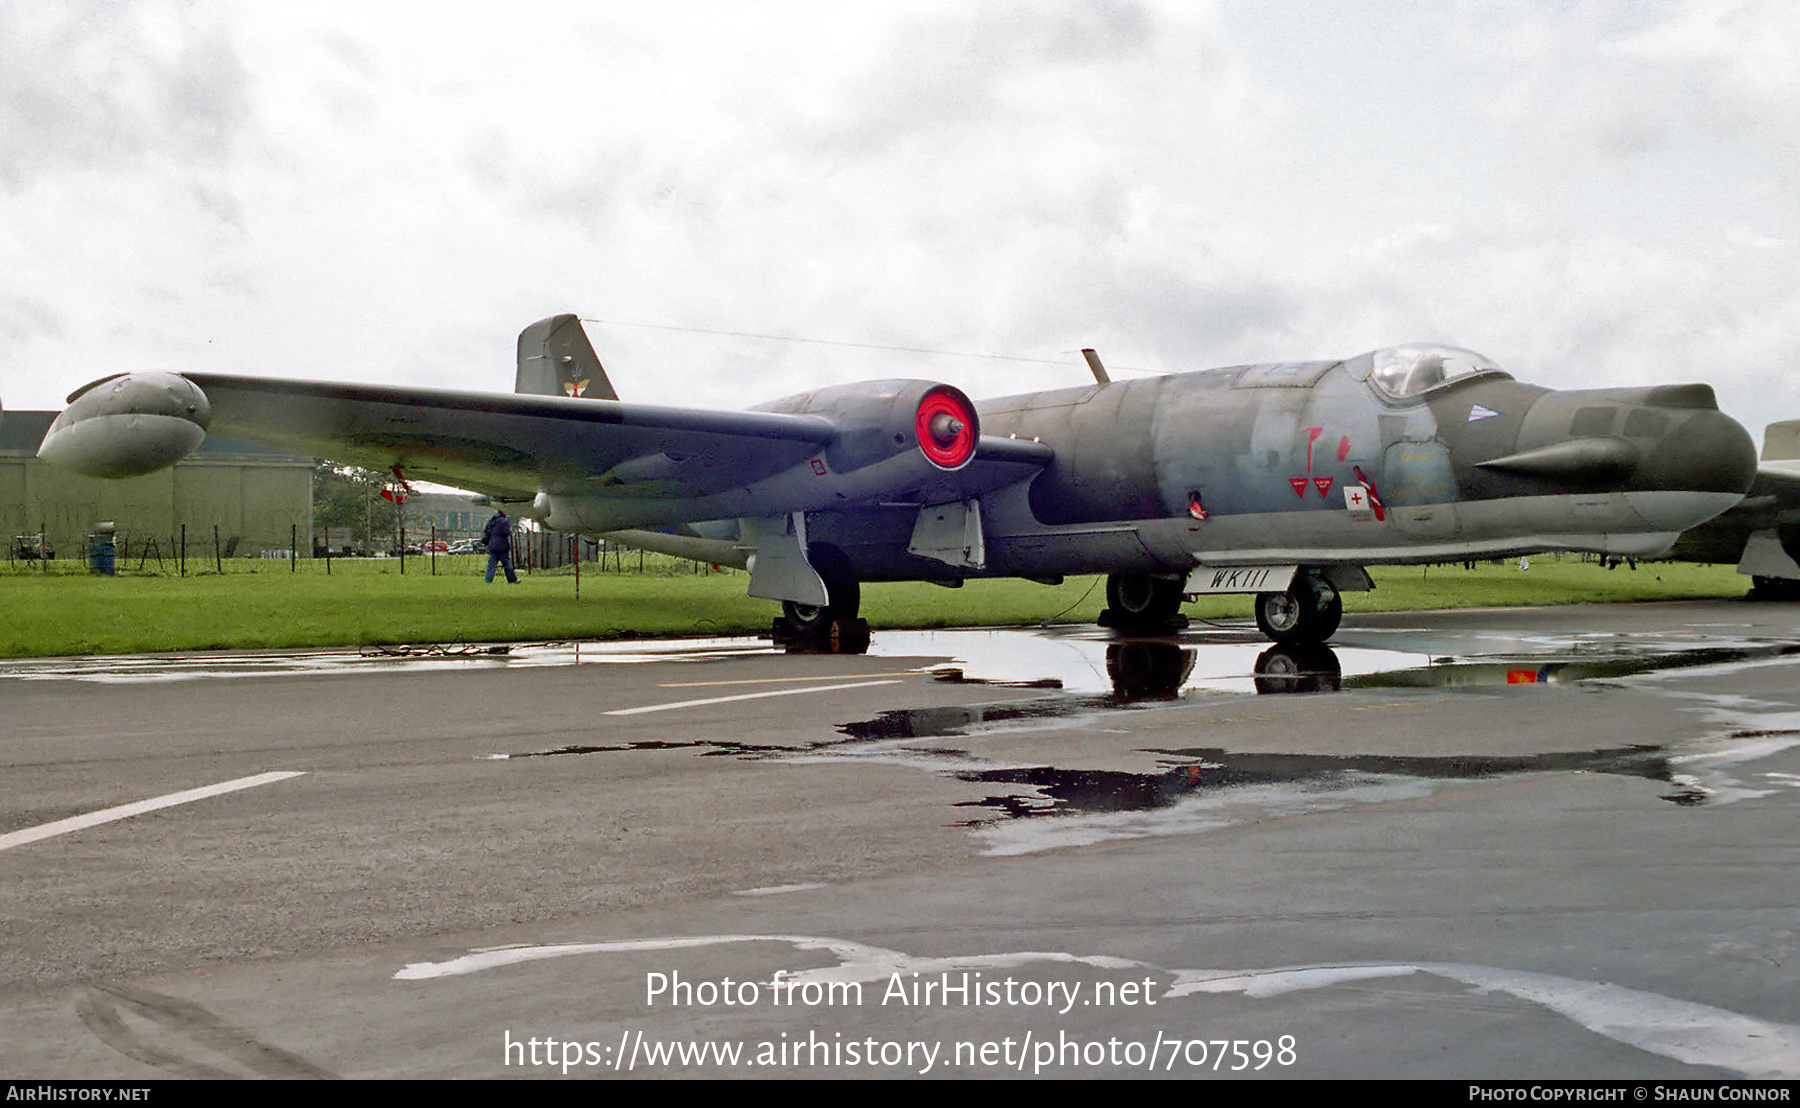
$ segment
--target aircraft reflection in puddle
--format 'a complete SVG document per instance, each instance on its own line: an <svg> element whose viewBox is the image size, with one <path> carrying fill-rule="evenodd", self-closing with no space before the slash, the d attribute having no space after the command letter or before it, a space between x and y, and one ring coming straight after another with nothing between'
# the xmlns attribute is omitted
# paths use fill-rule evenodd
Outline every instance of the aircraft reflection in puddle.
<svg viewBox="0 0 1800 1108"><path fill-rule="evenodd" d="M1706 804L1710 794L1688 771L1678 772L1661 747L1635 746L1497 758L1463 755L1429 757L1244 754L1217 748L1153 751L1174 765L1160 773L1008 767L953 772L961 780L1021 789L961 804L989 812L963 821L964 826L992 831L1002 822L1045 815L1094 817L1191 807L1195 801L1237 795L1282 808L1331 807L1386 795L1428 780L1466 780L1544 772L1613 774L1659 781L1673 786L1661 798L1680 805ZM1797 643L1655 644L1590 640L1564 643L1554 652L1426 660L1426 664L1394 669L1392 651L1349 651L1361 668L1367 655L1385 656L1390 666L1351 674L1337 651L1329 647L1270 647L1257 654L1250 682L1258 694L1325 692L1353 689L1466 688L1606 679L1680 668L1752 662L1800 653ZM840 729L854 738L881 739L943 736L1038 719L1179 699L1190 688L1217 688L1225 679L1206 677L1200 658L1222 649L1242 654L1246 647L1195 646L1175 639L1104 642L1104 667L1112 695L891 712ZM1056 843L1009 839L994 846L1002 854ZM1219 814L1196 810L1193 818L1204 824ZM1087 832L1104 836L1122 833L1095 825ZM960 670L946 670L945 679L968 680Z"/></svg>
<svg viewBox="0 0 1800 1108"><path fill-rule="evenodd" d="M1560 683L1625 677L1666 670L1751 662L1800 653L1800 643L1743 643L1731 645L1692 646L1655 652L1610 653L1592 648L1546 654L1437 659L1429 665L1345 676L1335 652L1328 646L1272 647L1258 656L1255 666L1257 693L1315 692L1367 688L1433 688Z"/></svg>
<svg viewBox="0 0 1800 1108"><path fill-rule="evenodd" d="M1075 693L1108 694L1117 702L1171 700L1191 690L1269 694L1332 692L1351 689L1469 687L1556 683L1621 677L1687 667L1759 661L1800 652L1800 644L1773 641L1727 640L1646 643L1640 638L1610 636L1515 644L1515 651L1445 656L1388 647L1271 646L1255 654L1246 674L1245 660L1261 643L1207 641L1203 636L1127 640L1016 631L891 632L890 654L954 653L963 667L941 671L953 679L1002 685L1059 687Z"/></svg>
<svg viewBox="0 0 1800 1108"><path fill-rule="evenodd" d="M843 724L835 736L760 746L717 739L581 745L491 757L506 758L690 748L698 755L755 760L866 758L897 760L991 787L990 795L959 805L976 811L959 822L989 838L994 853L1015 853L1100 838L1201 830L1261 814L1325 809L1430 792L1430 783L1550 772L1622 775L1667 783L1662 799L1682 805L1707 803L1711 796L1690 756L1647 745L1505 757L1278 754L1246 754L1211 748L1153 750L1166 768L1152 773L985 764L974 751L908 741L1094 719L1105 712L1148 710L1195 693L1275 694L1367 689L1454 688L1571 682L1698 666L1754 662L1800 652L1800 645L1773 641L1590 636L1506 642L1507 652L1449 657L1366 647L1269 648L1217 631L1156 640L1014 630L892 633L883 640L895 656L952 655L958 662L935 669L940 681L1054 691L1042 696L882 712L872 719Z"/></svg>

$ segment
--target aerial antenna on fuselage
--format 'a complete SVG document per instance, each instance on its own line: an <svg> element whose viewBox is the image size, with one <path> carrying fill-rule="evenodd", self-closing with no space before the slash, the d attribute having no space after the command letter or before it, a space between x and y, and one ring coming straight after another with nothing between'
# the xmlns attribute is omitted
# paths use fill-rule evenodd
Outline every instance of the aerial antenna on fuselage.
<svg viewBox="0 0 1800 1108"><path fill-rule="evenodd" d="M1083 348L1081 352L1098 384L1103 385L1111 383L1110 377L1095 350L1091 348Z"/></svg>

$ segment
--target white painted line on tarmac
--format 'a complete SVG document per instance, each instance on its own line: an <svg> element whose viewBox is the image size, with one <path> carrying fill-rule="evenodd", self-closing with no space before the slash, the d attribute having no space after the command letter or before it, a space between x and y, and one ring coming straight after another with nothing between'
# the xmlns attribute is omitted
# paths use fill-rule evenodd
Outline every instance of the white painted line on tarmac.
<svg viewBox="0 0 1800 1108"><path fill-rule="evenodd" d="M232 780L105 809L0 835L0 851L60 835L170 807L304 775L304 771L275 771Z"/></svg>
<svg viewBox="0 0 1800 1108"><path fill-rule="evenodd" d="M826 692L902 683L897 679L890 679L805 688L777 690L674 702L633 708L612 710L602 713L611 716L625 716L755 699Z"/></svg>
<svg viewBox="0 0 1800 1108"><path fill-rule="evenodd" d="M779 677L668 683L659 684L659 688L682 688L739 685L785 683L799 683L836 680L842 680L845 675L819 675L799 677ZM870 677L900 677L911 676L928 671L910 670L862 675Z"/></svg>

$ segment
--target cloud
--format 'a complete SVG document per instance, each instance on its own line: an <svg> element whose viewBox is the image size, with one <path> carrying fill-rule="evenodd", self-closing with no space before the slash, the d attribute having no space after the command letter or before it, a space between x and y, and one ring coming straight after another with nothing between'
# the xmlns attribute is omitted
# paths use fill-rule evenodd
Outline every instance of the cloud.
<svg viewBox="0 0 1800 1108"><path fill-rule="evenodd" d="M8 5L0 8L0 119L0 186L11 192L30 187L47 172L126 170L150 162L217 165L228 157L247 116L248 74L219 27L191 24L186 9L160 4L75 3L58 5Z"/></svg>
<svg viewBox="0 0 1800 1108"><path fill-rule="evenodd" d="M655 402L731 407L830 382L899 374L949 379L981 396L1084 379L1076 347L1095 344L1120 372L1350 354L1395 342L1438 339L1470 346L1545 384L1710 378L1729 403L1800 403L1780 377L1794 357L1800 206L1794 203L1796 22L1780 3L1383 5L1220 2L587 5L247 5L200 2L0 8L0 127L1 392L48 406L99 370L140 366L507 388L516 330L557 310L620 321L1060 359L1064 369L596 324L602 355L626 394Z"/></svg>

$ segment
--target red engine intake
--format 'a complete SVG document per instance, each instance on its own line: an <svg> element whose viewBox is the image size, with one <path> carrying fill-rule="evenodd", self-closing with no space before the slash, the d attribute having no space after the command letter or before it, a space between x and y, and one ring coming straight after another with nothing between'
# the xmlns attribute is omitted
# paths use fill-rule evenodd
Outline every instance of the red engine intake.
<svg viewBox="0 0 1800 1108"><path fill-rule="evenodd" d="M946 385L938 385L929 390L920 401L916 409L915 426L919 447L929 461L943 470L958 470L973 460L979 436L979 423L973 404L959 389Z"/></svg>

